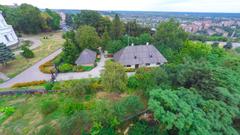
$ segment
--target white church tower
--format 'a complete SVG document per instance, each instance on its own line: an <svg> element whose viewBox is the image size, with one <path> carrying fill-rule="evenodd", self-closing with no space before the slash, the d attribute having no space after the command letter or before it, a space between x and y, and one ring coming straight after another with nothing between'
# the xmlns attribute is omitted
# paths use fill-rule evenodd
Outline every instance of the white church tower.
<svg viewBox="0 0 240 135"><path fill-rule="evenodd" d="M5 46L11 47L17 44L18 43L18 39L11 25L8 25L5 20L3 16L2 15L2 11L0 11L0 43L3 43L7 45Z"/></svg>

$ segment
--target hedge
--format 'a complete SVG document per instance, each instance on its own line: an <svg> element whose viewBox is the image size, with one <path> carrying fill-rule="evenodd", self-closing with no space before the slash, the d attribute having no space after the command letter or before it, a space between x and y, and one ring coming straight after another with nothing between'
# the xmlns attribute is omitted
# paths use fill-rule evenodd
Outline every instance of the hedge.
<svg viewBox="0 0 240 135"><path fill-rule="evenodd" d="M45 80L40 80L42 81L35 81L29 82L17 83L12 86L12 88L19 88L24 87L35 86L47 83Z"/></svg>

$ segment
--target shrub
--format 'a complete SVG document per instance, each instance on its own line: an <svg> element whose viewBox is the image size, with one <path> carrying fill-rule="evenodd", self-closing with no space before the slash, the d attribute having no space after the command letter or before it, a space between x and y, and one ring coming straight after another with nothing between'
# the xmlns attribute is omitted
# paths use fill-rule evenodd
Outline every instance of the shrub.
<svg viewBox="0 0 240 135"><path fill-rule="evenodd" d="M91 71L94 67L95 66L82 66L83 71Z"/></svg>
<svg viewBox="0 0 240 135"><path fill-rule="evenodd" d="M50 100L46 100L48 101L43 101L43 102L40 106L41 113L44 115L47 115L55 111L58 107L58 103L54 101Z"/></svg>
<svg viewBox="0 0 240 135"><path fill-rule="evenodd" d="M65 114L70 116L71 115L75 113L76 112L80 112L81 110L85 110L85 108L83 104L81 103L79 103L75 101L65 101L64 104L64 109L63 109Z"/></svg>
<svg viewBox="0 0 240 135"><path fill-rule="evenodd" d="M130 115L137 113L137 112L142 110L144 109L144 105L141 101L141 99L137 96L129 96L127 97L126 97L121 100L115 104L114 105L114 109L116 116L117 116L122 119L127 116Z"/></svg>
<svg viewBox="0 0 240 135"><path fill-rule="evenodd" d="M73 68L73 72L83 72L84 71L82 67L83 66L74 66Z"/></svg>
<svg viewBox="0 0 240 135"><path fill-rule="evenodd" d="M83 111L75 113L73 115L69 116L64 119L63 120L61 123L61 134L66 135L84 135L82 134L86 133L86 129L90 126L91 122L89 119L89 118L88 114Z"/></svg>
<svg viewBox="0 0 240 135"><path fill-rule="evenodd" d="M58 68L60 72L69 72L73 70L73 65L66 63L61 65L58 67Z"/></svg>
<svg viewBox="0 0 240 135"><path fill-rule="evenodd" d="M57 135L57 132L55 128L51 126L47 125L43 127L42 127L38 133L36 134L39 135Z"/></svg>
<svg viewBox="0 0 240 135"><path fill-rule="evenodd" d="M49 74L53 73L51 72L56 72L52 62L52 61L53 60L49 61L41 65L40 64L39 70L44 73Z"/></svg>
<svg viewBox="0 0 240 135"><path fill-rule="evenodd" d="M77 98L81 97L86 94L92 94L92 89L90 87L90 81L88 80L81 80L73 82L70 88L69 89L69 95L73 96L74 97L79 97Z"/></svg>
<svg viewBox="0 0 240 135"><path fill-rule="evenodd" d="M46 83L46 81L44 80L40 80L42 81L35 81L29 82L17 83L12 86L12 88L19 88L23 87L36 86L41 85Z"/></svg>
<svg viewBox="0 0 240 135"><path fill-rule="evenodd" d="M52 90L52 89L54 85L52 82L48 82L50 83L46 83L44 86L46 91L47 90Z"/></svg>
<svg viewBox="0 0 240 135"><path fill-rule="evenodd" d="M27 58L33 58L34 56L33 50L32 52L28 47L24 45L24 46L21 47L21 50L24 51L20 54L24 57Z"/></svg>
<svg viewBox="0 0 240 135"><path fill-rule="evenodd" d="M128 82L127 86L130 88L131 88L135 89L139 87L139 82L135 76L132 76L128 78Z"/></svg>
<svg viewBox="0 0 240 135"><path fill-rule="evenodd" d="M235 49L237 53L240 53L240 47L239 47Z"/></svg>
<svg viewBox="0 0 240 135"><path fill-rule="evenodd" d="M164 133L161 133L159 126L160 125L149 125L147 122L143 121L139 121L137 122L131 127L130 128L128 134L131 135L159 135Z"/></svg>
<svg viewBox="0 0 240 135"><path fill-rule="evenodd" d="M136 70L137 69L131 68L125 68L125 72L135 72Z"/></svg>

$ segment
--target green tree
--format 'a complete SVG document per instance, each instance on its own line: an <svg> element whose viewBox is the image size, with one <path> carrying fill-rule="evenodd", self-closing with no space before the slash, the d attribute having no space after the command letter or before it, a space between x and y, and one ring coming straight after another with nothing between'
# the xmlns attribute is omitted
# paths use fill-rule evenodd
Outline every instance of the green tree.
<svg viewBox="0 0 240 135"><path fill-rule="evenodd" d="M111 39L107 30L105 30L104 34L103 32L102 41L102 45L103 49L106 49L107 44L111 41Z"/></svg>
<svg viewBox="0 0 240 135"><path fill-rule="evenodd" d="M120 39L123 35L125 30L124 27L124 25L121 21L118 15L119 14L116 14L112 23L111 29L111 33L112 39L116 40Z"/></svg>
<svg viewBox="0 0 240 135"><path fill-rule="evenodd" d="M41 11L37 8L31 5L27 4L23 4L18 7L20 13L19 22L18 21L20 28L20 30L25 33L36 33L41 32L41 21L42 23L41 15Z"/></svg>
<svg viewBox="0 0 240 135"><path fill-rule="evenodd" d="M170 48L174 51L180 51L180 50L183 46L185 41L187 40L188 36L188 34L181 28L179 23L172 19L168 21L160 23L157 29L157 31L154 37L156 44L157 48L161 48L161 46L168 48Z"/></svg>
<svg viewBox="0 0 240 135"><path fill-rule="evenodd" d="M127 75L124 68L121 64L110 61L107 61L105 65L105 69L102 73L101 75L102 83L104 87L107 91L122 91L126 90L127 80Z"/></svg>
<svg viewBox="0 0 240 135"><path fill-rule="evenodd" d="M202 134L206 135L217 134L231 134L236 135L238 134L236 130L232 125L233 121L232 120L239 111L225 104L224 102L215 100L206 100L202 99L199 95L189 90L185 89L179 89L175 90L167 89L158 89L151 91L149 100L148 104L150 110L154 112L154 116L156 120L158 120L161 124L161 129L171 134Z"/></svg>
<svg viewBox="0 0 240 135"><path fill-rule="evenodd" d="M80 48L87 48L91 49L96 50L97 48L100 44L100 39L94 27L89 26L85 25L83 26L82 26L77 30L75 38Z"/></svg>
<svg viewBox="0 0 240 135"><path fill-rule="evenodd" d="M45 9L47 10L45 11L51 18L51 19L48 23L49 26L54 30L58 30L60 28L60 24L61 18L59 14L49 9Z"/></svg>
<svg viewBox="0 0 240 135"><path fill-rule="evenodd" d="M0 44L0 63L3 64L3 65L12 60L15 59L14 54L12 52L5 44L1 43Z"/></svg>
<svg viewBox="0 0 240 135"><path fill-rule="evenodd" d="M75 64L75 60L76 60L78 56L80 51L77 47L72 41L73 40L67 39L66 40L63 46L63 51L62 56L61 60L62 59L64 63Z"/></svg>

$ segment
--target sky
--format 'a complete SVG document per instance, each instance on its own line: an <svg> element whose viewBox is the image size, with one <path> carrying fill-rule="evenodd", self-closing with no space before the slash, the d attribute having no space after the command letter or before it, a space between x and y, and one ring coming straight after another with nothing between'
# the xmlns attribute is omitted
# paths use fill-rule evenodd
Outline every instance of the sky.
<svg viewBox="0 0 240 135"><path fill-rule="evenodd" d="M40 8L63 9L80 9L101 10L116 10L139 11L166 11L189 12L213 12L236 13L240 13L240 0L0 0L0 4L5 5L9 5L25 3L31 4Z"/></svg>

